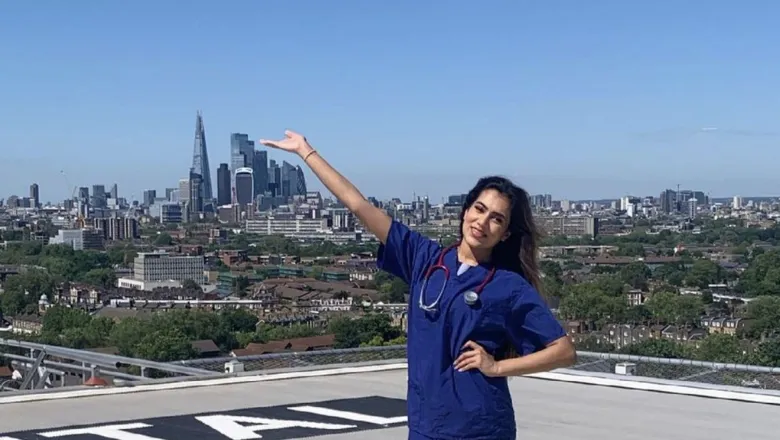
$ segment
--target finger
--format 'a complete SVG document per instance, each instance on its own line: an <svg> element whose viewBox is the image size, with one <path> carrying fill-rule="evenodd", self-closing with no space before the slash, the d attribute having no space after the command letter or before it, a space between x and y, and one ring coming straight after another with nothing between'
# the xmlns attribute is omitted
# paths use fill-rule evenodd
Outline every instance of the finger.
<svg viewBox="0 0 780 440"><path fill-rule="evenodd" d="M455 369L458 370L456 371L463 372L475 369L479 369L479 364L480 366L479 360L471 360L469 361L464 363Z"/></svg>
<svg viewBox="0 0 780 440"><path fill-rule="evenodd" d="M472 358L476 356L480 356L480 352L473 350L469 350L471 351L466 351L461 353L456 360L456 362L459 360Z"/></svg>
<svg viewBox="0 0 780 440"><path fill-rule="evenodd" d="M484 351L484 350L480 345L473 341L468 341L464 344L463 349L467 349L468 348L477 351Z"/></svg>
<svg viewBox="0 0 780 440"><path fill-rule="evenodd" d="M278 148L277 141L268 140L264 139L260 139L259 142L264 145Z"/></svg>
<svg viewBox="0 0 780 440"><path fill-rule="evenodd" d="M467 353L462 355L455 361L454 366L457 369L461 367L466 364L476 361L477 363L481 362L481 357L479 353L475 352Z"/></svg>
<svg viewBox="0 0 780 440"><path fill-rule="evenodd" d="M296 137L300 137L301 135L291 130L286 130L285 132L285 136L289 138Z"/></svg>

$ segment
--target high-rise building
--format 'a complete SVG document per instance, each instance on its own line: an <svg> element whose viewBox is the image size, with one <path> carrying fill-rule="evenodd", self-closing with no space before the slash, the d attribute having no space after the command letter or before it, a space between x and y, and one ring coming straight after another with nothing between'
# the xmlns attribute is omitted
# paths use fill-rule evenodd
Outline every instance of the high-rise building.
<svg viewBox="0 0 780 440"><path fill-rule="evenodd" d="M264 195L268 190L269 177L268 170L268 154L266 150L255 150L252 165L253 170L254 184L254 195Z"/></svg>
<svg viewBox="0 0 780 440"><path fill-rule="evenodd" d="M268 175L268 190L274 198L275 197L281 195L281 170L277 164L275 160L269 160Z"/></svg>
<svg viewBox="0 0 780 440"><path fill-rule="evenodd" d="M105 190L105 186L101 184L102 185L93 185L92 190L92 196L91 205L96 208L105 208L107 205L107 195Z"/></svg>
<svg viewBox="0 0 780 440"><path fill-rule="evenodd" d="M78 201L79 201L83 203L88 203L90 198L89 189L88 187L79 187L78 192L78 197L77 195Z"/></svg>
<svg viewBox="0 0 780 440"><path fill-rule="evenodd" d="M152 189L150 190L145 190L143 193L143 205L147 207L152 206L154 203L156 199L156 190Z"/></svg>
<svg viewBox="0 0 780 440"><path fill-rule="evenodd" d="M230 136L230 167L233 184L235 181L235 173L240 168L253 168L254 155L255 151L254 142L250 140L248 134L238 133L232 133ZM231 186L235 187L235 183Z"/></svg>
<svg viewBox="0 0 780 440"><path fill-rule="evenodd" d="M676 204L677 194L674 190L666 189L660 194L659 201L660 211L664 213L669 214L676 211Z"/></svg>
<svg viewBox="0 0 780 440"><path fill-rule="evenodd" d="M179 203L188 203L190 198L190 186L189 179L180 179L179 181L178 198Z"/></svg>
<svg viewBox="0 0 780 440"><path fill-rule="evenodd" d="M204 210L204 206L207 202L202 198L203 190L203 179L201 175L191 171L189 178L189 212L193 214L203 212Z"/></svg>
<svg viewBox="0 0 780 440"><path fill-rule="evenodd" d="M115 200L118 199L118 186L115 182L111 187L110 192L110 198Z"/></svg>
<svg viewBox="0 0 780 440"><path fill-rule="evenodd" d="M39 208L40 206L39 191L39 187L37 183L33 183L30 187L30 195L29 195L31 203L31 206L35 208Z"/></svg>
<svg viewBox="0 0 780 440"><path fill-rule="evenodd" d="M196 117L196 126L193 153L192 171L201 177L200 194L200 198L204 203L209 204L212 202L213 196L211 176L211 171L208 158L207 147L205 136L205 130L202 115L198 110Z"/></svg>
<svg viewBox="0 0 780 440"><path fill-rule="evenodd" d="M253 179L253 172L252 168L246 167L235 169L235 178L234 176L235 183L236 203L241 205L252 204L254 197L253 190L254 186Z"/></svg>
<svg viewBox="0 0 780 440"><path fill-rule="evenodd" d="M217 202L218 206L228 205L232 203L230 170L227 163L221 163L217 171Z"/></svg>
<svg viewBox="0 0 780 440"><path fill-rule="evenodd" d="M296 167L285 161L283 161L281 169L281 193L282 197L286 198L290 197L295 194L297 188L298 176L296 169Z"/></svg>
<svg viewBox="0 0 780 440"><path fill-rule="evenodd" d="M303 170L300 165L296 166L296 171L297 179L295 191L296 191L295 195L307 195L307 189L305 177ZM427 202L427 197L426 200Z"/></svg>

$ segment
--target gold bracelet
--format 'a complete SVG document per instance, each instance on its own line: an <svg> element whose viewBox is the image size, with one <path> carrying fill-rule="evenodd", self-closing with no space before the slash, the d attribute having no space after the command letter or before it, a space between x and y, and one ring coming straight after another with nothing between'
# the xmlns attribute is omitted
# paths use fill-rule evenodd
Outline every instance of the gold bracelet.
<svg viewBox="0 0 780 440"><path fill-rule="evenodd" d="M315 153L317 152L317 151L313 149L304 156L303 160L304 160L305 163L309 157L310 156Z"/></svg>

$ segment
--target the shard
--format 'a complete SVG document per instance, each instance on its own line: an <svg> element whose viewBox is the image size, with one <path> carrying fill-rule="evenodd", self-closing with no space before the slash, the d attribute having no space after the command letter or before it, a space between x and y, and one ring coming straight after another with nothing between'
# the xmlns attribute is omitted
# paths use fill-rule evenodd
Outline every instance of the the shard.
<svg viewBox="0 0 780 440"><path fill-rule="evenodd" d="M205 130L202 115L199 110L197 113L192 166L192 172L201 176L200 195L204 205L212 204L213 196L211 174L207 150L205 135Z"/></svg>

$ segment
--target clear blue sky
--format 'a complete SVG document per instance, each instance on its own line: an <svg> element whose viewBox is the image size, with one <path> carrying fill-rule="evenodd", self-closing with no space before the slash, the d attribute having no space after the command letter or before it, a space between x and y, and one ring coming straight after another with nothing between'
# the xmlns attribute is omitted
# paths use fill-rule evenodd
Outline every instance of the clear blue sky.
<svg viewBox="0 0 780 440"><path fill-rule="evenodd" d="M385 197L428 193L436 203L447 194L465 192L481 174L506 174L533 193L551 192L555 198L593 198L656 194L677 184L709 192L714 196L780 195L780 179L773 153L780 143L780 26L780 1L627 1L364 1L157 1L43 0L32 2L3 2L0 8L0 199L12 194L26 195L30 183L39 182L42 200L59 200L71 194L59 170L65 170L70 185L119 184L120 195L140 197L143 189L173 187L190 167L196 110L203 110L212 170L228 160L230 132L246 132L254 139L281 136L285 127L300 130L336 166L369 195ZM273 150L270 157L298 163L298 159ZM310 187L321 187L307 171Z"/></svg>

